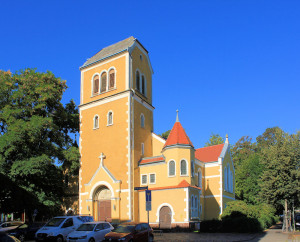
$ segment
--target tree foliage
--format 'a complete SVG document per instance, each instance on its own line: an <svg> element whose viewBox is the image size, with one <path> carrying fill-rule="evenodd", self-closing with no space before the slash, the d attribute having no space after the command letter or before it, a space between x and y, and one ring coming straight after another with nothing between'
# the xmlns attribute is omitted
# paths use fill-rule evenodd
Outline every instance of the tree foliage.
<svg viewBox="0 0 300 242"><path fill-rule="evenodd" d="M169 130L165 132L160 135L162 138L167 139L171 131L172 130Z"/></svg>
<svg viewBox="0 0 300 242"><path fill-rule="evenodd" d="M6 72L0 71L0 171L2 178L8 180L12 187L18 187L19 192L29 195L34 200L30 204L26 204L26 209L30 210L39 205L54 209L59 207L62 195L63 182L63 170L67 169L72 172L78 172L79 164L79 153L72 135L78 132L79 125L78 116L78 111L73 100L64 106L61 102L62 96L67 87L66 82L54 76L51 72L41 73L31 69L27 69L13 74ZM1 197L0 206L0 211L7 210L4 212L15 212L17 208L24 209L22 206L14 206L12 201L20 202L14 199L14 194L7 191L11 195ZM5 200L12 202L8 205Z"/></svg>
<svg viewBox="0 0 300 242"><path fill-rule="evenodd" d="M300 194L300 132L290 135L279 128L275 128L272 130L267 130L263 135L263 144L261 148L261 153L263 164L265 168L261 178L261 194L260 192L261 199L278 208L283 205L283 202L286 198L290 204L294 202L296 206L299 206Z"/></svg>
<svg viewBox="0 0 300 242"><path fill-rule="evenodd" d="M209 141L205 143L205 147L206 147L214 145L222 144L224 143L224 139L218 134L216 134L212 133L210 136L210 137Z"/></svg>

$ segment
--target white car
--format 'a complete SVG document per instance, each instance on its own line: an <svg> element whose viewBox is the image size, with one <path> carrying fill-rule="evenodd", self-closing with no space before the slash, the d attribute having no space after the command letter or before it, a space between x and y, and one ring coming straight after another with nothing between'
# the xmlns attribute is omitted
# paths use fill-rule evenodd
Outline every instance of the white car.
<svg viewBox="0 0 300 242"><path fill-rule="evenodd" d="M90 222L94 221L93 217L91 216L81 216L77 215L79 216L65 216L55 217L53 218L49 221L40 229L36 232L35 237L36 241L46 241L50 240L52 241L61 242L66 241L67 237L68 234L72 232L76 229L82 224L86 222Z"/></svg>
<svg viewBox="0 0 300 242"><path fill-rule="evenodd" d="M101 241L103 240L105 235L115 228L108 222L88 222L90 223L85 223L79 226L76 231L72 232L68 235L67 240L69 242L96 242Z"/></svg>

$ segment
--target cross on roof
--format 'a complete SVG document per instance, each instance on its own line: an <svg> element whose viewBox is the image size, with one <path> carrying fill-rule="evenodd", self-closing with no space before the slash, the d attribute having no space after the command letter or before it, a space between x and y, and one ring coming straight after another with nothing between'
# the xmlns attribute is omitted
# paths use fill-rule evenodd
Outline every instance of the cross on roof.
<svg viewBox="0 0 300 242"><path fill-rule="evenodd" d="M100 159L100 165L103 166L103 161L106 157L102 151L99 157Z"/></svg>

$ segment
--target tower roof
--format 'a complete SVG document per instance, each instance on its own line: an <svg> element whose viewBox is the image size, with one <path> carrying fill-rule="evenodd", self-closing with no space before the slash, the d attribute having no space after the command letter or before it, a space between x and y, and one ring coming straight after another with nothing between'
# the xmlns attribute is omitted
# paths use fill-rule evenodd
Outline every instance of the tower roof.
<svg viewBox="0 0 300 242"><path fill-rule="evenodd" d="M186 133L184 129L179 121L176 121L171 131L163 148L174 145L189 145L193 147L193 145Z"/></svg>
<svg viewBox="0 0 300 242"><path fill-rule="evenodd" d="M118 42L102 49L97 53L86 61L81 68L82 68L100 60L106 58L110 56L121 52L126 50L131 46L133 45L136 40L133 36L130 37L124 40Z"/></svg>

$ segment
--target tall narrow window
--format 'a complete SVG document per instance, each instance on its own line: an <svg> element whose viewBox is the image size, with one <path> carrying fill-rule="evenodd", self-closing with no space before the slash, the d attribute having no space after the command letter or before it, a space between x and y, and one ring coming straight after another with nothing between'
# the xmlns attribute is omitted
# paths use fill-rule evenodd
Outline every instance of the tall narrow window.
<svg viewBox="0 0 300 242"><path fill-rule="evenodd" d="M169 176L175 176L175 160L174 162L173 160L169 162Z"/></svg>
<svg viewBox="0 0 300 242"><path fill-rule="evenodd" d="M139 71L136 71L136 89L140 91L140 75Z"/></svg>
<svg viewBox="0 0 300 242"><path fill-rule="evenodd" d="M141 80L142 78L141 87L141 92L144 96L145 94L145 78L143 74L142 76Z"/></svg>
<svg viewBox="0 0 300 242"><path fill-rule="evenodd" d="M113 123L113 114L110 110L110 112L108 112L107 119L107 125L112 125Z"/></svg>
<svg viewBox="0 0 300 242"><path fill-rule="evenodd" d="M227 191L228 190L227 177L227 167L225 166L224 172L224 176L225 190Z"/></svg>
<svg viewBox="0 0 300 242"><path fill-rule="evenodd" d="M94 129L100 128L99 127L99 118L97 114L94 118Z"/></svg>
<svg viewBox="0 0 300 242"><path fill-rule="evenodd" d="M187 162L185 160L181 160L180 167L181 176L182 175L187 175Z"/></svg>
<svg viewBox="0 0 300 242"><path fill-rule="evenodd" d="M103 72L101 76L101 92L105 92L107 89L107 73L105 72Z"/></svg>
<svg viewBox="0 0 300 242"><path fill-rule="evenodd" d="M144 143L142 143L141 146L141 154L144 155Z"/></svg>
<svg viewBox="0 0 300 242"><path fill-rule="evenodd" d="M113 89L115 86L115 70L113 69L112 68L109 72L109 89Z"/></svg>
<svg viewBox="0 0 300 242"><path fill-rule="evenodd" d="M198 187L202 188L202 173L200 169L198 172Z"/></svg>
<svg viewBox="0 0 300 242"><path fill-rule="evenodd" d="M145 118L143 114L141 114L141 127L144 128L145 126Z"/></svg>
<svg viewBox="0 0 300 242"><path fill-rule="evenodd" d="M99 92L99 75L95 75L93 78L93 95L100 93Z"/></svg>

